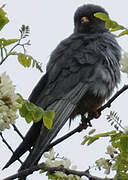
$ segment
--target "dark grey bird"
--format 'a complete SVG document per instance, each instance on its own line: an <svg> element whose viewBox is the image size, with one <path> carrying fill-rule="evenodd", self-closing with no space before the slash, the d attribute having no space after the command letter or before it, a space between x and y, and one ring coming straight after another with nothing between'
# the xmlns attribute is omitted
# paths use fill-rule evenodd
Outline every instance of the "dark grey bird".
<svg viewBox="0 0 128 180"><path fill-rule="evenodd" d="M120 77L119 62L121 54L119 46L115 38L105 27L105 22L94 16L95 13L100 12L104 13L108 15L104 8L96 5L89 4L79 7L76 11L74 17L74 32L69 37L62 41L60 43L52 53L47 67L46 73L40 80L32 92L29 98L30 101L43 108L46 110L52 109L56 113L52 129L48 130L41 121L37 123L34 123L26 135L23 141L16 150L10 159L7 163L4 168L6 168L12 164L15 161L21 157L24 153L32 148L31 152L26 159L22 165L20 171L26 169L33 165L37 164L42 155L46 150L48 146L53 139L68 120L73 120L77 115L81 115L84 120L85 113L96 113L97 110L107 98L109 98L113 91L120 81Z"/></svg>

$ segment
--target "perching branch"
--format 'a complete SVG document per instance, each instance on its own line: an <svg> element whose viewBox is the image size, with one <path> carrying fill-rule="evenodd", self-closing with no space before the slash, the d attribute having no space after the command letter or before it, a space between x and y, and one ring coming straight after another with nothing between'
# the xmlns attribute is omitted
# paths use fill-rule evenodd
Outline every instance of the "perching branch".
<svg viewBox="0 0 128 180"><path fill-rule="evenodd" d="M98 110L99 113L105 109L111 107L112 102L114 102L114 100L118 98L122 93L128 89L128 85L124 85L120 90L116 92L114 96L104 105L100 108Z"/></svg>
<svg viewBox="0 0 128 180"><path fill-rule="evenodd" d="M90 126L89 122L94 118L96 117L92 116L94 115L90 116L87 118L86 117L86 121L81 123L80 125L70 132L60 138L56 140L47 147L46 151L47 151L56 145L60 143L73 135L78 132L80 132L85 129L86 129ZM104 109L109 108L114 101L116 99L125 91L128 89L128 85L124 85L120 90L116 92L114 96L104 105L98 109L98 113L100 114Z"/></svg>
<svg viewBox="0 0 128 180"><path fill-rule="evenodd" d="M67 139L73 135L78 132L80 132L84 129L87 129L88 125L89 127L88 123L84 124L83 126L82 122L80 125L73 130L68 133L60 138L59 138L52 143L49 144L46 150L46 151L50 151L48 150L50 149L56 145Z"/></svg>
<svg viewBox="0 0 128 180"><path fill-rule="evenodd" d="M44 163L40 163L42 164L38 164L37 166L34 166L28 169L18 172L18 173L8 177L2 180L10 180L23 177L25 176L25 177L33 173L34 172L39 170L42 169L45 171L49 172L51 174L57 171L59 171L65 173L67 175L71 174L76 175L80 177L84 176L88 178L90 179L88 180L107 180L105 179L107 178L101 178L94 176L92 176L89 172L89 170L82 171L78 171L65 168L63 166L53 167L49 167ZM107 179L108 180L113 180L111 179Z"/></svg>

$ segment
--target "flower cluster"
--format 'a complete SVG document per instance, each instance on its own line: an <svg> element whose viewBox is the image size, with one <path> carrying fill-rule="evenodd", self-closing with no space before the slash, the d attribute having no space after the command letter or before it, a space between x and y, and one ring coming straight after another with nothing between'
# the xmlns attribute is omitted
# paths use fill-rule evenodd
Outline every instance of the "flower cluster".
<svg viewBox="0 0 128 180"><path fill-rule="evenodd" d="M8 75L5 74L7 73L2 73L0 76L0 131L2 131L6 129L9 129L10 128L10 124L14 124L17 117L18 117L16 113L18 108L19 108L19 104L16 102L17 96L15 93L15 89Z"/></svg>
<svg viewBox="0 0 128 180"><path fill-rule="evenodd" d="M75 169L78 167L74 166L71 166L71 162L70 160L66 158L58 159L55 155L55 153L53 149L51 149L48 153L44 153L44 157L46 158L45 164L49 167L55 167L62 166L67 169L77 170ZM51 180L57 179L62 180L86 180L83 178L81 178L78 176L70 174L68 175L63 172L59 171L56 171L54 174L49 176Z"/></svg>
<svg viewBox="0 0 128 180"><path fill-rule="evenodd" d="M107 150L106 154L107 154L111 157L106 159L105 158L101 158L99 159L95 162L98 168L101 169L101 168L105 169L105 173L104 171L105 174L110 174L111 169L112 170L115 170L115 163L116 157L118 153L117 151L113 146L109 145L108 147L107 145Z"/></svg>
<svg viewBox="0 0 128 180"><path fill-rule="evenodd" d="M122 58L120 62L121 66L121 71L127 73L128 73L128 53L124 53Z"/></svg>
<svg viewBox="0 0 128 180"><path fill-rule="evenodd" d="M109 145L107 146L107 150L106 154L110 155L111 159L112 158L116 155L114 154L117 154L117 152L115 148L113 146Z"/></svg>
<svg viewBox="0 0 128 180"><path fill-rule="evenodd" d="M109 160L104 158L101 158L96 161L96 165L97 165L99 169L101 168L105 169L105 174L109 174L110 172L111 164L110 166Z"/></svg>

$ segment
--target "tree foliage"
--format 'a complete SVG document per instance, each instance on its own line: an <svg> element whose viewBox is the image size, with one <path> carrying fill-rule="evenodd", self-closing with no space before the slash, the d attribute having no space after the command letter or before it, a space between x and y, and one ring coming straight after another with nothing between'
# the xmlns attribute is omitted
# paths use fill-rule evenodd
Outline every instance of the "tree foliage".
<svg viewBox="0 0 128 180"><path fill-rule="evenodd" d="M128 35L128 29L122 25L119 24L115 21L111 19L104 13L98 12L100 13L95 13L95 17L96 17L104 21L105 21L106 28L109 29L110 32L118 31L121 30L121 31L118 35L119 37L124 35Z"/></svg>
<svg viewBox="0 0 128 180"><path fill-rule="evenodd" d="M1 57L0 64L1 65L12 55L17 56L20 64L25 67L36 67L41 73L42 71L41 64L30 55L26 54L26 46L30 45L30 40L26 41L26 38L28 38L29 34L30 34L30 30L29 26L22 25L22 26L19 31L20 31L20 38L19 38L12 39L0 38L0 50L1 54L0 59ZM32 121L34 122L38 122L39 121L43 118L44 125L49 129L52 127L53 121L55 115L54 111L50 110L48 111L44 111L42 108L38 107L32 103L31 103L27 100L23 99L21 95L19 95L17 99L17 102L22 106L20 107L19 108L19 112L21 116L25 118L25 119L28 123ZM3 5L0 9L0 29L1 31L4 27L9 21L4 10L3 11L4 6ZM18 50L18 47L22 47L23 51L24 52L20 52L14 50L17 48ZM22 40L25 40L25 42L22 43ZM11 49L10 47L11 45Z"/></svg>

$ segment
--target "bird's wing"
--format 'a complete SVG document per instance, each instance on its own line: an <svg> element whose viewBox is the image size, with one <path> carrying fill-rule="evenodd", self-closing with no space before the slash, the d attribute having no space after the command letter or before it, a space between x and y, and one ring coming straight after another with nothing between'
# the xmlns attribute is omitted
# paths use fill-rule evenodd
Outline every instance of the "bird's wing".
<svg viewBox="0 0 128 180"><path fill-rule="evenodd" d="M40 134L34 147L32 153L30 153L30 154L25 161L22 166L21 169L25 169L31 165L34 165L45 151L46 151L47 147L52 140L63 126L69 118L76 106L76 104L87 91L88 87L89 86L82 84L84 83L79 83L77 87L71 92L65 96L65 99L59 100L50 105L47 109L51 109L55 111L56 115L54 121L52 129L48 130L43 124L41 128Z"/></svg>
<svg viewBox="0 0 128 180"><path fill-rule="evenodd" d="M52 129L49 130L42 125L41 128L41 121L33 124L26 136L24 140L15 152L14 154L5 167L7 167L16 160L26 151L35 144L34 148L32 152L28 157L24 163L22 169L34 164L39 158L46 149L48 144L49 144L68 119L75 108L80 99L84 96L88 89L90 81L92 84L97 79L101 78L101 73L95 69L100 63L102 54L97 53L96 47L99 46L95 42L96 37L89 39L84 40L83 35L79 36L73 35L60 43L58 47L54 50L51 56L49 63L47 67L47 71L46 75L42 78L34 89L30 97L30 101L41 107L45 109L51 109L55 110L56 115L54 121ZM93 44L91 42L93 38Z"/></svg>
<svg viewBox="0 0 128 180"><path fill-rule="evenodd" d="M88 45L86 50L86 45L83 41L79 39L79 41L75 40L70 45L63 53L59 56L56 55L60 54L57 52L51 57L51 61L48 66L49 75L50 83L51 88L46 85L47 90L46 93L41 93L36 100L36 104L45 108L54 110L56 114L53 125L52 129L48 130L43 124L41 129L40 134L35 145L31 154L27 158L20 169L24 169L30 166L35 164L47 148L49 144L66 122L76 107L81 98L85 95L88 90L88 83L94 81L94 64L96 64L99 58L99 57L94 54L94 46L91 50ZM63 47L67 42L64 42ZM57 56L55 59L54 56ZM44 94L46 95L44 98ZM68 41L69 44L69 39Z"/></svg>

